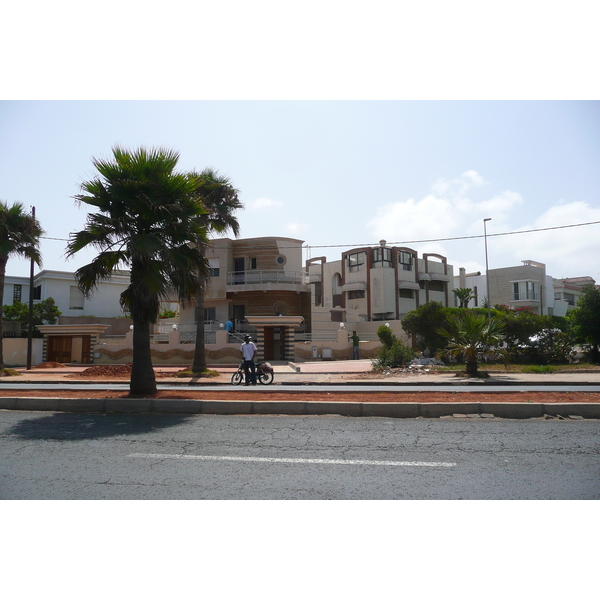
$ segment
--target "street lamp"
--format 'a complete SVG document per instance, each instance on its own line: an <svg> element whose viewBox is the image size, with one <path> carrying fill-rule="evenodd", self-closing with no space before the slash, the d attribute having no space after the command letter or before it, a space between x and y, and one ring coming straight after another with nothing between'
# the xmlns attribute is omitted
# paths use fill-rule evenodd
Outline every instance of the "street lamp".
<svg viewBox="0 0 600 600"><path fill-rule="evenodd" d="M487 237L486 222L491 220L491 218L483 218L484 232L485 251L486 269L486 282L488 318L489 320L491 317L491 307L490 288L489 275L488 258L487 241Z"/></svg>

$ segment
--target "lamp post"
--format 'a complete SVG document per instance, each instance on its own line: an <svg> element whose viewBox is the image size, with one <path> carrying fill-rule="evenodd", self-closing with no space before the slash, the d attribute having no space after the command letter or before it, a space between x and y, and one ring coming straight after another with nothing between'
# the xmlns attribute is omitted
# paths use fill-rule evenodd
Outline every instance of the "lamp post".
<svg viewBox="0 0 600 600"><path fill-rule="evenodd" d="M488 258L487 241L487 237L486 222L491 220L491 218L483 218L484 232L485 253L486 267L486 285L487 299L487 303L488 321L491 317L491 307L490 288L489 275Z"/></svg>

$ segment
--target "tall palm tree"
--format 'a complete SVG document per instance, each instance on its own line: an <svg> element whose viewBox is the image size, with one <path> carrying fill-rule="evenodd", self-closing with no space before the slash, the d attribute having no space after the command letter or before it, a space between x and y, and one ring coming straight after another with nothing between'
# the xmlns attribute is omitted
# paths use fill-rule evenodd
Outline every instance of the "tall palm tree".
<svg viewBox="0 0 600 600"><path fill-rule="evenodd" d="M4 369L3 351L2 347L3 331L2 319L3 315L2 308L5 282L6 266L10 257L18 256L32 259L36 264L41 265L41 255L39 249L39 239L44 233L39 223L35 217L25 212L23 204L15 203L10 207L0 200L0 370Z"/></svg>
<svg viewBox="0 0 600 600"><path fill-rule="evenodd" d="M196 189L196 194L202 201L208 213L204 216L208 233L223 233L230 230L237 238L240 232L240 225L233 212L244 207L238 199L238 190L234 188L229 178L221 175L215 170L208 168L199 173L194 172L190 173L199 183ZM192 370L195 375L200 375L207 367L204 340L205 329L204 324L204 289L197 299L196 314L196 340Z"/></svg>
<svg viewBox="0 0 600 600"><path fill-rule="evenodd" d="M466 363L466 371L468 375L475 376L478 372L478 353L487 352L502 341L503 337L504 324L496 317L488 318L484 315L469 311L459 315L453 315L449 320L449 324L445 327L438 329L438 333L449 339L448 349L452 355L463 355Z"/></svg>
<svg viewBox="0 0 600 600"><path fill-rule="evenodd" d="M121 306L131 314L133 322L133 354L130 395L156 394L156 385L150 350L150 325L158 319L160 302L175 294L181 303L197 298L209 272L205 252L207 242L206 211L194 193L199 183L191 174L175 172L179 157L178 152L157 148L149 150L142 148L130 152L117 146L113 150L113 159L92 159L99 175L81 185L82 193L75 196L77 201L98 208L98 213L88 214L85 229L73 235L67 247L67 256L72 256L83 248L92 247L100 251L93 261L75 272L80 290L89 297L100 281L108 279L121 266L129 267L131 275L130 285L121 295Z"/></svg>

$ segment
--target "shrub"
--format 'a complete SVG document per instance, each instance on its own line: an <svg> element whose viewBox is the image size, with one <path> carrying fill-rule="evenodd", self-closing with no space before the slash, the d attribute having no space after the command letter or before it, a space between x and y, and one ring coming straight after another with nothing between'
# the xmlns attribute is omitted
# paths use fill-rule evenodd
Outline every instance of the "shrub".
<svg viewBox="0 0 600 600"><path fill-rule="evenodd" d="M386 368L396 368L408 364L414 356L414 351L406 346L401 338L397 338L390 328L386 326L380 326L377 333L382 345L379 350L376 358L373 362L373 367L377 369Z"/></svg>

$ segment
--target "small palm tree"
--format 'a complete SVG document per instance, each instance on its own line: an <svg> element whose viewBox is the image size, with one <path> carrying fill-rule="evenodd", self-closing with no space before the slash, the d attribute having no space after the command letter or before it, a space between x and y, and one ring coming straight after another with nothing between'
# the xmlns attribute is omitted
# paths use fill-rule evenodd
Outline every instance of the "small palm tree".
<svg viewBox="0 0 600 600"><path fill-rule="evenodd" d="M478 372L478 354L487 352L502 341L504 326L500 320L494 317L489 319L484 315L465 310L463 314L451 316L449 323L446 327L438 329L438 333L448 339L448 351L455 356L463 355L466 363L466 371L469 376L476 376Z"/></svg>
<svg viewBox="0 0 600 600"><path fill-rule="evenodd" d="M9 257L18 256L32 259L36 264L41 265L41 255L39 249L39 239L44 233L37 219L32 215L26 213L21 203L15 203L10 207L0 200L0 298L3 298L4 294L6 267ZM0 302L0 370L4 369L3 351L2 347L3 331L2 319L3 315L2 302Z"/></svg>
<svg viewBox="0 0 600 600"><path fill-rule="evenodd" d="M199 174L192 171L191 175L199 182L195 192L201 200L208 212L204 216L208 233L223 233L230 230L237 238L240 232L239 222L234 215L235 211L244 207L238 199L238 190L234 188L230 180L213 169L205 169ZM205 329L204 324L204 290L197 299L196 316L196 340L192 370L195 375L200 375L207 367L204 340Z"/></svg>
<svg viewBox="0 0 600 600"><path fill-rule="evenodd" d="M469 288L458 288L453 290L453 292L458 299L460 304L460 308L467 308L470 300L475 298L473 290Z"/></svg>
<svg viewBox="0 0 600 600"><path fill-rule="evenodd" d="M130 268L131 283L121 296L121 306L131 314L133 322L133 355L130 394L136 395L157 393L150 349L150 325L158 319L161 300L170 299L174 293L182 303L196 299L201 292L209 272L205 252L207 244L206 211L195 195L199 182L193 175L175 172L179 153L159 148L147 151L143 148L130 152L115 146L112 160L92 160L100 176L82 184L82 193L74 197L77 201L97 208L99 213L88 215L85 229L73 235L67 247L67 256L72 256L83 248L90 247L98 249L99 253L93 261L77 270L75 274L82 292L89 297L100 281L108 279L121 265Z"/></svg>

